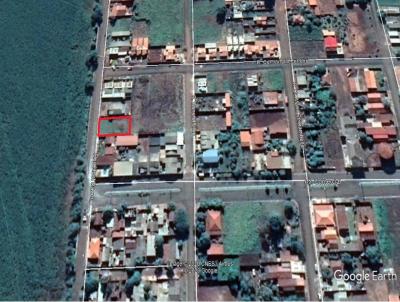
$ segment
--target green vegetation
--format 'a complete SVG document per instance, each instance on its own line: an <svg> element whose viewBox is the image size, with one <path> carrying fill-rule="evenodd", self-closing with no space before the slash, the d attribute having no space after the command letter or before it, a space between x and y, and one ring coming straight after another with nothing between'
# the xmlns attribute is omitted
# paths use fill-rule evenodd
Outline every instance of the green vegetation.
<svg viewBox="0 0 400 302"><path fill-rule="evenodd" d="M223 8L225 8L225 4L224 0L215 0L211 1L207 0L198 0L193 2L194 8L194 26L195 30L194 35L194 44L201 44L213 42L218 42L221 40L223 31L223 22L218 20L225 16L223 13Z"/></svg>
<svg viewBox="0 0 400 302"><path fill-rule="evenodd" d="M239 262L239 258L232 258L234 259L229 258L224 262L220 262L218 268L218 281L227 281L231 282L236 280L239 278L240 270Z"/></svg>
<svg viewBox="0 0 400 302"><path fill-rule="evenodd" d="M260 245L259 236L257 230L258 223L263 211L263 207L261 203L241 203L239 204L230 204L225 206L224 223L224 249L227 254L241 254L251 252L260 252Z"/></svg>
<svg viewBox="0 0 400 302"><path fill-rule="evenodd" d="M379 5L382 6L400 6L400 2L397 0L378 0Z"/></svg>
<svg viewBox="0 0 400 302"><path fill-rule="evenodd" d="M100 123L100 133L102 134L121 133L127 133L128 131L128 126L129 124L127 119L121 119L117 120L113 119L115 120L102 120Z"/></svg>
<svg viewBox="0 0 400 302"><path fill-rule="evenodd" d="M279 70L267 70L263 72L262 77L263 84L262 89L265 91L280 91L284 90L284 75L282 70L278 69Z"/></svg>
<svg viewBox="0 0 400 302"><path fill-rule="evenodd" d="M134 17L136 21L145 21L150 28L149 34L150 44L153 46L160 46L168 44L176 44L181 45L183 44L184 30L184 22L183 18L184 14L183 9L183 0L142 0L135 2L136 7Z"/></svg>
<svg viewBox="0 0 400 302"><path fill-rule="evenodd" d="M385 202L385 200L377 199L372 203L375 214L377 224L378 234L378 243L381 251L383 255L386 259L391 259L393 254L393 248L394 250L393 242L396 242L393 237L392 233L390 231L390 227L391 229L389 218L388 220L389 215L389 211Z"/></svg>
<svg viewBox="0 0 400 302"><path fill-rule="evenodd" d="M74 262L74 256L66 245L68 234L66 207L64 203L67 180L79 150L85 138L86 117L89 101L85 93L85 84L87 71L84 60L86 53L90 49L92 2L75 0L57 2L41 0L30 2L11 2L7 4L7 9L0 12L2 27L3 44L1 49L2 61L2 101L0 107L1 159L0 168L3 173L0 186L1 214L0 222L1 248L1 257L0 296L2 300L63 300L64 283L66 270L66 255Z"/></svg>

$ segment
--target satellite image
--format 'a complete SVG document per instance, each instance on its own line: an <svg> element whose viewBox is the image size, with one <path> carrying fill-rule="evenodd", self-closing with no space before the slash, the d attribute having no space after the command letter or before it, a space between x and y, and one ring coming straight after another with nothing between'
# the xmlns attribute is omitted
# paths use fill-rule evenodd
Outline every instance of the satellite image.
<svg viewBox="0 0 400 302"><path fill-rule="evenodd" d="M2 43L0 122L0 301L400 301L400 106L400 0L37 0L1 3L0 17Z"/></svg>

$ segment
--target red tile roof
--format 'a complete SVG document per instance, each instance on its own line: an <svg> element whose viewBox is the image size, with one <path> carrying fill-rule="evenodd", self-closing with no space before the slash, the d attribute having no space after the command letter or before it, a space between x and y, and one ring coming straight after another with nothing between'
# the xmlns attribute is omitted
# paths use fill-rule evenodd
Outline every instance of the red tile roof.
<svg viewBox="0 0 400 302"><path fill-rule="evenodd" d="M221 235L222 233L222 224L221 211L209 210L207 211L206 224L206 228L207 232L211 235Z"/></svg>

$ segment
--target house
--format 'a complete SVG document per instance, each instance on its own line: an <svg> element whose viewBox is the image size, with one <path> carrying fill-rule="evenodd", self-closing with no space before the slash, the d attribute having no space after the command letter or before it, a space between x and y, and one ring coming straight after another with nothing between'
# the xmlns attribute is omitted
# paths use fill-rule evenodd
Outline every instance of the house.
<svg viewBox="0 0 400 302"><path fill-rule="evenodd" d="M336 225L334 213L334 209L332 204L317 204L315 205L314 206L314 221L316 228L325 228L330 226L334 226Z"/></svg>
<svg viewBox="0 0 400 302"><path fill-rule="evenodd" d="M96 262L97 263L100 258L100 254L101 246L100 238L96 237L91 239L89 243L88 254L88 260L92 262Z"/></svg>
<svg viewBox="0 0 400 302"><path fill-rule="evenodd" d="M224 255L224 248L223 244L215 243L211 243L210 247L207 251L207 255L210 256L220 256Z"/></svg>
<svg viewBox="0 0 400 302"><path fill-rule="evenodd" d="M136 147L138 144L138 135L130 135L128 136L118 136L116 137L116 141L115 143L116 147Z"/></svg>
<svg viewBox="0 0 400 302"><path fill-rule="evenodd" d="M222 233L222 216L220 211L213 210L209 210L207 211L206 222L206 229L208 233L212 236L220 236Z"/></svg>
<svg viewBox="0 0 400 302"><path fill-rule="evenodd" d="M331 53L337 53L337 49L338 45L337 41L336 36L328 36L324 38L324 47L326 52Z"/></svg>
<svg viewBox="0 0 400 302"><path fill-rule="evenodd" d="M250 150L251 144L251 134L249 130L243 130L241 131L240 132L240 139L242 148L249 148Z"/></svg>

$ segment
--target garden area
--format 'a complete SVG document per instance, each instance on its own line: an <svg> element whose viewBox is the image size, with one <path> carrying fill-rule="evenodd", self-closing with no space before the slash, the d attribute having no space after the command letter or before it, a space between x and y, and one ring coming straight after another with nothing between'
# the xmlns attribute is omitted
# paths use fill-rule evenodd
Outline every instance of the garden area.
<svg viewBox="0 0 400 302"><path fill-rule="evenodd" d="M184 4L183 0L140 0L135 2L136 7L134 11L134 20L135 22L133 26L135 27L135 23L141 22L145 22L149 28L149 34L150 44L153 46L163 46L168 44L183 45L184 39L184 12L183 10Z"/></svg>

